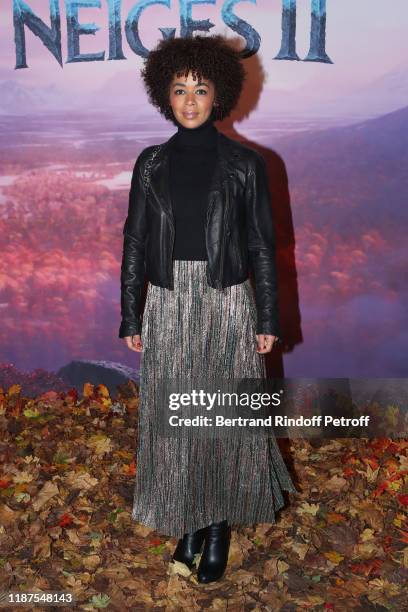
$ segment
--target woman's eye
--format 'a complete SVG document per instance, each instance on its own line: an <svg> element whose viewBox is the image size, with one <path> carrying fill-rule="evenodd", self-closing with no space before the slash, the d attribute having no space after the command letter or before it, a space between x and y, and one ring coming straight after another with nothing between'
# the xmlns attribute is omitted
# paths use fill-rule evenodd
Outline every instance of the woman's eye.
<svg viewBox="0 0 408 612"><path fill-rule="evenodd" d="M196 93L201 92L205 95L207 94L207 90L205 89L200 89L196 91ZM178 89L174 90L175 95L178 95L179 92L184 93L184 90L182 89Z"/></svg>

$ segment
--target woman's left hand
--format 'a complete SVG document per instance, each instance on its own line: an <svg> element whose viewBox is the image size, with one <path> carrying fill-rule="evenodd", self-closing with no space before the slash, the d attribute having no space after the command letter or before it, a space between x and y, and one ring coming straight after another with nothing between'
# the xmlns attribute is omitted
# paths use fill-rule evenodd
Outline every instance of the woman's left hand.
<svg viewBox="0 0 408 612"><path fill-rule="evenodd" d="M257 347L257 352L261 354L270 352L271 351L275 341L276 337L277 336L271 335L257 334L256 337L258 346Z"/></svg>

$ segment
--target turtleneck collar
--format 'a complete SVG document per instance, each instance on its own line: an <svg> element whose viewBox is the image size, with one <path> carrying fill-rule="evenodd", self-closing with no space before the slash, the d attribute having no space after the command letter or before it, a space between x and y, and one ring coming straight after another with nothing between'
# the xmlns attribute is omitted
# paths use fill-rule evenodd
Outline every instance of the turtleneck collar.
<svg viewBox="0 0 408 612"><path fill-rule="evenodd" d="M218 131L214 124L210 116L204 123L195 128L190 128L184 127L175 117L174 120L178 128L174 141L176 148L183 149L186 147L198 147L208 149L213 149L216 145Z"/></svg>

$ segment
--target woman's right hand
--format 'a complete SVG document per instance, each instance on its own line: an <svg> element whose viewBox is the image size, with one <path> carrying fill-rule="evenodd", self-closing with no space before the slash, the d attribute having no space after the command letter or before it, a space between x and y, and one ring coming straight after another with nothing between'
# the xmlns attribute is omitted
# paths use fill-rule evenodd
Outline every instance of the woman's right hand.
<svg viewBox="0 0 408 612"><path fill-rule="evenodd" d="M141 337L140 335L135 335L131 336L123 337L126 343L128 348L137 352L141 352L143 348L142 346Z"/></svg>

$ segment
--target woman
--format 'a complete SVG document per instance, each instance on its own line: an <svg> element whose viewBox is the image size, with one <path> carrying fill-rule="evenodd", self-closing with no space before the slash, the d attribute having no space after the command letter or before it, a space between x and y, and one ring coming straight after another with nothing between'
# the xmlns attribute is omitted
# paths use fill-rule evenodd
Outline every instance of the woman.
<svg viewBox="0 0 408 612"><path fill-rule="evenodd" d="M119 335L131 350L141 352L139 424L136 477L132 518L179 539L173 558L191 567L204 545L197 574L199 582L211 582L223 576L228 558L231 525L275 521L275 512L284 505L282 490L296 492L274 438L232 436L221 439L200 437L191 432L159 436L159 426L168 409L159 392L161 381L217 376L227 379L265 378L264 354L271 351L279 332L272 215L265 163L259 153L221 134L213 123L226 117L237 104L246 74L239 56L220 35L162 40L147 58L142 74L150 101L165 118L176 124L177 132L165 143L144 149L135 163L130 191L128 215L124 227L124 244L121 277L122 320ZM142 320L142 293L145 276L149 282ZM248 276L251 269L255 282L255 300Z"/></svg>

